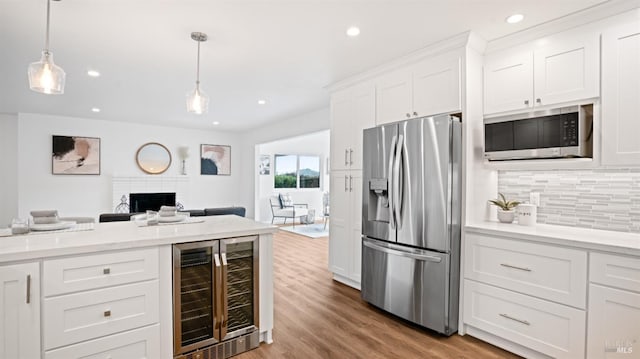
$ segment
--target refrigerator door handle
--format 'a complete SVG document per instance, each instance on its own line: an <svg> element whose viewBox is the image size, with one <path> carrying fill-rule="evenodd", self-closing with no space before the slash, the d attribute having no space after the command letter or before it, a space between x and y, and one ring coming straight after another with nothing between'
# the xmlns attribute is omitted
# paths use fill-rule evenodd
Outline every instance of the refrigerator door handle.
<svg viewBox="0 0 640 359"><path fill-rule="evenodd" d="M396 144L393 173L394 177L393 182L393 193L394 211L395 211L394 215L396 222L396 226L400 228L402 221L401 222L402 192L402 186L400 173L401 167L402 156L404 137L402 134L398 136L398 140Z"/></svg>
<svg viewBox="0 0 640 359"><path fill-rule="evenodd" d="M396 221L395 216L393 192L394 187L393 174L393 170L397 139L395 135L392 138L391 142L389 158L388 169L388 194L390 217L390 227L395 230L396 226Z"/></svg>
<svg viewBox="0 0 640 359"><path fill-rule="evenodd" d="M220 339L222 340L226 337L227 333L228 317L228 287L227 283L228 269L228 264L226 256L226 253L222 252L220 256L221 256L222 266L221 276L222 288L222 309L220 319Z"/></svg>
<svg viewBox="0 0 640 359"><path fill-rule="evenodd" d="M405 257L417 260L424 261L439 263L442 261L442 258L436 256L432 256L419 254L408 252L401 251L381 246L368 241L363 241L363 245L378 251L393 255Z"/></svg>

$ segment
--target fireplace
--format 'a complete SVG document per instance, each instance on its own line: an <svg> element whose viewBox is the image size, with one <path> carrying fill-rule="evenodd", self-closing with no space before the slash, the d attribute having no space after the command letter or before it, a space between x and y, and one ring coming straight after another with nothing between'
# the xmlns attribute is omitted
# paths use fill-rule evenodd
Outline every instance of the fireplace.
<svg viewBox="0 0 640 359"><path fill-rule="evenodd" d="M164 193L129 193L129 213L137 213L144 212L148 210L158 211L162 205L172 206L176 205L176 192L168 192Z"/></svg>

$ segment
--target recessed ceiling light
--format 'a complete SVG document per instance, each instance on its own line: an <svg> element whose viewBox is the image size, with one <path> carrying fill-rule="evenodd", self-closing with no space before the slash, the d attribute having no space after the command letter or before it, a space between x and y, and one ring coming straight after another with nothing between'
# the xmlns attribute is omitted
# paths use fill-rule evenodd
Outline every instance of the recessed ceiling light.
<svg viewBox="0 0 640 359"><path fill-rule="evenodd" d="M219 122L218 121L214 121L213 124L214 125L219 125Z"/></svg>
<svg viewBox="0 0 640 359"><path fill-rule="evenodd" d="M347 28L346 34L351 37L355 37L359 35L360 34L360 30L358 27L354 26Z"/></svg>
<svg viewBox="0 0 640 359"><path fill-rule="evenodd" d="M94 107L90 109L92 110L91 111L95 113L99 113L101 110L100 108Z"/></svg>
<svg viewBox="0 0 640 359"><path fill-rule="evenodd" d="M505 21L510 24L514 24L519 22L523 20L524 19L524 15L520 14L514 14L508 17L507 17Z"/></svg>
<svg viewBox="0 0 640 359"><path fill-rule="evenodd" d="M88 76L93 77L98 77L100 76L100 72L99 72L95 70L88 70L87 73Z"/></svg>
<svg viewBox="0 0 640 359"><path fill-rule="evenodd" d="M261 105L265 105L267 103L266 100L258 100L258 104Z"/></svg>

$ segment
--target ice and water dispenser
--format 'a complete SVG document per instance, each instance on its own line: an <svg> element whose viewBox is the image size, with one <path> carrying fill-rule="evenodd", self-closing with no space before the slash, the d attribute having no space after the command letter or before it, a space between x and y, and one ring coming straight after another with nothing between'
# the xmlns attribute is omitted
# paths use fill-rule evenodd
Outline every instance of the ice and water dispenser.
<svg viewBox="0 0 640 359"><path fill-rule="evenodd" d="M368 195L369 195L367 213L368 211L367 220L372 221L389 222L390 215L389 214L389 201L388 180L385 178L373 178L369 180L368 187L369 188Z"/></svg>

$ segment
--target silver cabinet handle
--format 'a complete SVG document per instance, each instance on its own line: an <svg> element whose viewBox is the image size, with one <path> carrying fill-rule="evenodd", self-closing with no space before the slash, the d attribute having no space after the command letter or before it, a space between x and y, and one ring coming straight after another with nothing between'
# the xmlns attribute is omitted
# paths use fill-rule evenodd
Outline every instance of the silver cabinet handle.
<svg viewBox="0 0 640 359"><path fill-rule="evenodd" d="M363 245L372 249L385 253L409 258L417 260L439 263L442 261L442 258L434 256L425 255L414 253L401 251L381 246L367 241L362 241Z"/></svg>
<svg viewBox="0 0 640 359"><path fill-rule="evenodd" d="M103 274L106 275L110 274L110 268L103 268Z"/></svg>
<svg viewBox="0 0 640 359"><path fill-rule="evenodd" d="M530 272L533 270L529 268L516 266L504 263L499 264L504 267L515 269L523 271Z"/></svg>
<svg viewBox="0 0 640 359"><path fill-rule="evenodd" d="M541 98L537 98L536 101L536 103L540 104L541 102Z"/></svg>
<svg viewBox="0 0 640 359"><path fill-rule="evenodd" d="M353 159L353 151L354 153L353 149L349 149L349 159L350 165L353 165L354 164Z"/></svg>
<svg viewBox="0 0 640 359"><path fill-rule="evenodd" d="M26 304L30 304L31 290L31 275L29 274L26 279Z"/></svg>
<svg viewBox="0 0 640 359"><path fill-rule="evenodd" d="M524 104L528 106L529 104L529 100L525 100L524 103Z"/></svg>
<svg viewBox="0 0 640 359"><path fill-rule="evenodd" d="M352 192L353 190L353 177L351 176L349 176L349 192Z"/></svg>
<svg viewBox="0 0 640 359"><path fill-rule="evenodd" d="M515 318L508 315L509 314L499 313L500 316L510 320L518 322L525 325L529 326L531 323L525 320Z"/></svg>
<svg viewBox="0 0 640 359"><path fill-rule="evenodd" d="M344 157L345 161L345 166L349 164L348 159L348 153L349 153L348 149L345 149L345 153Z"/></svg>
<svg viewBox="0 0 640 359"><path fill-rule="evenodd" d="M348 190L348 177L346 174L345 176L344 189L346 193Z"/></svg>
<svg viewBox="0 0 640 359"><path fill-rule="evenodd" d="M418 116L418 113L414 111L413 114L414 116Z"/></svg>

